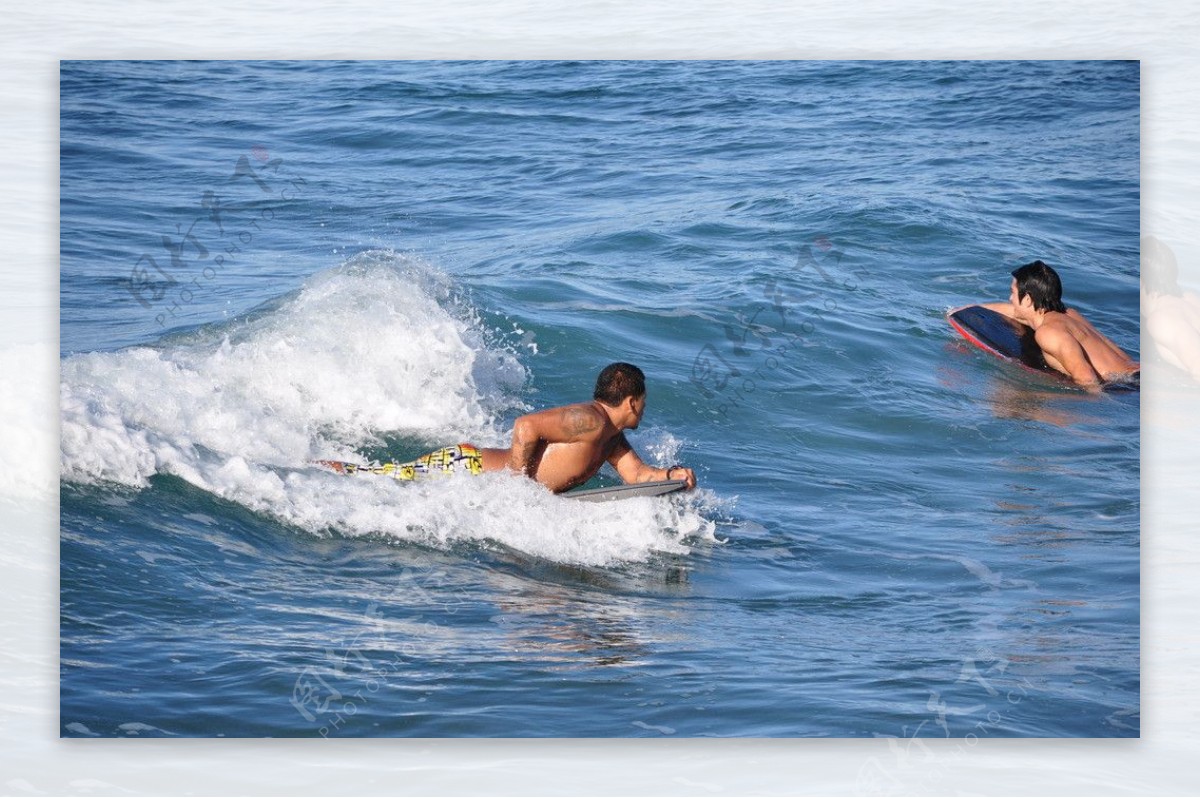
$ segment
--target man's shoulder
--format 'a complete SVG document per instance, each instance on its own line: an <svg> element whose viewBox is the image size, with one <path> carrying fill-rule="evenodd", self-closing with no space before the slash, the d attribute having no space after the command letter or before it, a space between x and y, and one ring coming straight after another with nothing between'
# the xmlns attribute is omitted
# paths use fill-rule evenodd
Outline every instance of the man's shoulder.
<svg viewBox="0 0 1200 798"><path fill-rule="evenodd" d="M591 402L566 405L559 408L565 422L573 433L579 435L584 435L601 431L607 423L607 416L602 412Z"/></svg>
<svg viewBox="0 0 1200 798"><path fill-rule="evenodd" d="M1039 329L1046 329L1053 330L1060 329L1069 332L1074 329L1077 325L1089 323L1083 315L1073 308L1068 308L1062 312L1051 312L1046 314Z"/></svg>
<svg viewBox="0 0 1200 798"><path fill-rule="evenodd" d="M1090 323L1084 315L1074 308L1067 308L1065 312L1059 315L1063 316L1065 320L1090 324Z"/></svg>
<svg viewBox="0 0 1200 798"><path fill-rule="evenodd" d="M597 407L595 401L587 401L554 406L547 408L541 412L556 413L561 413L582 412L597 415L603 415Z"/></svg>
<svg viewBox="0 0 1200 798"><path fill-rule="evenodd" d="M584 413L599 418L607 418L603 412L597 406L596 401L589 401L585 402L581 402L564 405L558 408L561 412L576 413Z"/></svg>
<svg viewBox="0 0 1200 798"><path fill-rule="evenodd" d="M1043 347L1059 345L1068 341L1078 341L1065 314L1060 314L1061 318L1047 318L1035 332L1035 339Z"/></svg>

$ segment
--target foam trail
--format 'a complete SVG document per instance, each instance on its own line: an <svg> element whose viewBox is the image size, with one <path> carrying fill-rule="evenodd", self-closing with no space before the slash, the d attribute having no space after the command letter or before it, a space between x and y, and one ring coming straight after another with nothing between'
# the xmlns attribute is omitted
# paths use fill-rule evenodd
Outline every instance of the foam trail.
<svg viewBox="0 0 1200 798"><path fill-rule="evenodd" d="M218 493L294 526L318 533L331 529L348 536L367 536L446 547L462 543L491 541L555 562L597 566L644 560L660 553L686 554L690 549L682 542L689 537L713 541L715 525L700 514L695 498L660 500L646 498L607 503L574 502L555 496L536 482L502 473L405 483L372 476L346 477L324 472L294 472L284 476L266 475L241 463L230 463L213 486Z"/></svg>
<svg viewBox="0 0 1200 798"><path fill-rule="evenodd" d="M486 348L479 324L465 304L456 301L449 279L417 262L388 253L364 253L341 267L312 277L302 289L242 318L165 340L157 346L70 356L62 366L62 475L70 481L111 481L143 486L154 473L172 473L201 485L204 466L236 456L260 464L295 466L314 458L347 457L385 432L478 439L482 443L497 442L492 420L498 411L516 404L515 392L525 380L525 371L511 354Z"/></svg>
<svg viewBox="0 0 1200 798"><path fill-rule="evenodd" d="M700 496L668 501L632 500L590 507L553 496L540 485L505 474L406 485L373 476L343 477L310 465L311 459L359 459L355 450L398 432L423 439L496 445L505 442L495 420L506 410L522 406L517 398L527 372L509 351L489 347L478 317L445 276L413 260L374 251L312 278L298 291L231 322L163 339L158 345L70 356L62 363L62 478L68 481L146 486L154 474L172 474L216 495L315 534L369 535L440 546L490 540L552 561L592 565L644 559L658 552L687 552L680 541L690 536L712 538L713 524L703 517ZM669 436L651 445L652 454L673 455L681 445Z"/></svg>

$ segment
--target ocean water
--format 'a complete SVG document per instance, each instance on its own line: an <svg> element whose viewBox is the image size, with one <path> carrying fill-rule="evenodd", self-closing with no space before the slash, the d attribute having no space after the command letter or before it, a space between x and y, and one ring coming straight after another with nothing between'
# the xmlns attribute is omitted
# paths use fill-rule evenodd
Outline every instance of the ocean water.
<svg viewBox="0 0 1200 798"><path fill-rule="evenodd" d="M1138 356L1139 65L1127 62L768 63L558 62L64 62L61 71L61 735L68 736L510 737L547 736L1131 737L1139 735L1139 395L1089 395L997 362L959 341L943 317L952 306L1007 297L1010 269L1038 257L1060 269L1067 299L1130 353ZM339 477L306 465L312 458L406 457L459 439L500 446L520 412L589 398L596 371L614 359L638 363L648 374L649 411L631 441L648 461L696 467L701 488L686 497L579 506L504 475L412 485Z"/></svg>

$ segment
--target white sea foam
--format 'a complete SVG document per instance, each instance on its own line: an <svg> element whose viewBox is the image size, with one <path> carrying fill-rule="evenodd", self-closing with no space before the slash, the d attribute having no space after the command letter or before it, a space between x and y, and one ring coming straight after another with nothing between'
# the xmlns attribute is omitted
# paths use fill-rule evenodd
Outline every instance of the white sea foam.
<svg viewBox="0 0 1200 798"><path fill-rule="evenodd" d="M491 541L555 562L596 565L645 559L657 552L686 553L685 538L713 539L714 525L700 514L699 497L668 500L637 499L608 503L578 502L555 496L537 483L502 473L405 483L372 476L344 477L329 473L292 473L272 481L248 469L244 463L231 464L216 486L217 491L246 505L313 532L332 529L346 535L368 535L441 546L470 541Z"/></svg>
<svg viewBox="0 0 1200 798"><path fill-rule="evenodd" d="M72 481L104 480L143 486L154 473L171 473L202 485L206 467L238 457L263 465L296 466L315 458L352 458L354 450L387 432L472 438L488 444L499 440L492 421L496 412L513 403L526 372L511 353L486 347L480 326L444 276L412 260L389 253L364 253L341 267L314 276L301 290L241 319L169 339L157 346L71 356L62 365L62 474Z"/></svg>
<svg viewBox="0 0 1200 798"><path fill-rule="evenodd" d="M313 459L361 459L355 451L391 433L453 443L466 439L481 445L502 445L506 437L496 422L505 410L517 407L527 372L510 351L487 344L486 330L446 276L412 259L373 251L311 279L298 291L235 321L169 338L155 346L72 356L63 361L61 389L61 473L64 480L145 486L154 474L172 474L210 492L313 533L376 535L446 546L464 540L491 540L554 561L593 564L644 558L654 551L685 551L678 540L689 535L713 536L696 499L587 506L557 498L533 483L505 475L407 485L372 476L342 477L309 465ZM680 444L668 436L653 444L674 455Z"/></svg>

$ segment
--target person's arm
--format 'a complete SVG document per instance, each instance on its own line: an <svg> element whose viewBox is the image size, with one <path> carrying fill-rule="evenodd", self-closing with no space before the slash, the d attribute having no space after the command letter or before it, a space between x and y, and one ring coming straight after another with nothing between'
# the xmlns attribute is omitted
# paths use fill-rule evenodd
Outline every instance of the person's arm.
<svg viewBox="0 0 1200 798"><path fill-rule="evenodd" d="M995 302L993 303L981 303L977 306L988 309L1015 320L1021 321L1015 318L1012 304L1008 302Z"/></svg>
<svg viewBox="0 0 1200 798"><path fill-rule="evenodd" d="M1036 332L1035 339L1043 351L1054 358L1077 384L1091 391L1099 391L1101 378L1093 367L1081 345L1068 331L1055 328L1048 329L1044 327Z"/></svg>
<svg viewBox="0 0 1200 798"><path fill-rule="evenodd" d="M556 443L572 443L595 437L603 428L605 420L599 410L585 405L571 405L566 407L554 408L519 417L514 424L509 462L508 466L511 470L532 477L531 469L538 451L545 445Z"/></svg>
<svg viewBox="0 0 1200 798"><path fill-rule="evenodd" d="M617 436L612 452L607 459L614 468L623 481L628 484L673 479L685 479L689 490L695 487L695 475L692 469L677 465L666 469L654 467L644 463L628 442L623 432Z"/></svg>

